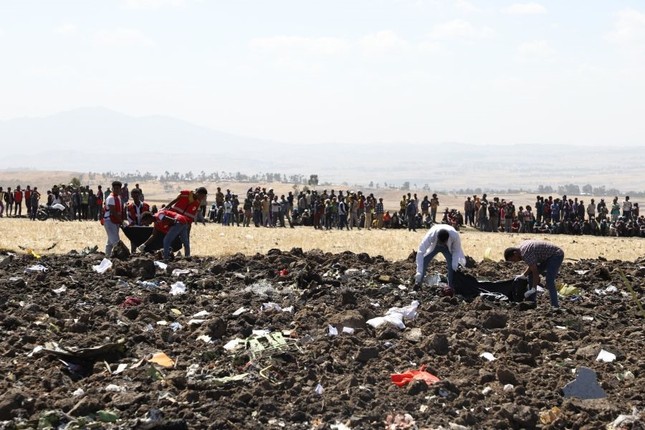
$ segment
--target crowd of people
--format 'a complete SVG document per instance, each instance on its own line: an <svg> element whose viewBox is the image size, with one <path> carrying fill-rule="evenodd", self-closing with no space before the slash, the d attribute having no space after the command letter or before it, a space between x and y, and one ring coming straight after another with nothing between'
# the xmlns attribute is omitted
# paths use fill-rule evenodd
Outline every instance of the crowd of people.
<svg viewBox="0 0 645 430"><path fill-rule="evenodd" d="M218 187L212 204L208 207L206 187L181 191L177 197L159 209L145 201L143 191L137 183L131 190L119 181L113 181L110 188L103 190L100 184L95 192L91 187L55 186L47 191L45 205L40 205L41 194L36 187L0 189L0 216L23 217L22 208L24 201L27 216L33 220L41 207L56 207L67 213L69 220L99 220L106 230L107 238L105 253L109 256L120 239L120 230L152 226L145 238L135 244L131 239L133 252L154 252L162 248L164 259L172 258L176 240L186 256L190 256L190 231L193 221L219 223L225 226L264 227L308 226L323 230L403 228L414 231L418 228L429 228L418 249L415 289L421 284L430 261L439 253L445 256L448 274L448 290L452 289L454 272L465 260L458 233L459 228L466 225L487 232L571 234L584 234L608 236L645 236L645 216L641 215L639 205L626 196L622 202L615 196L610 205L601 197L597 204L593 197L587 205L582 199L564 197L558 198L537 196L534 208L529 205L515 207L513 201L495 197L489 200L487 194L470 196L465 199L463 211L446 208L439 219L439 200L436 193L419 199L416 193L403 194L397 212L385 210L383 198L357 191L309 190L278 195L272 189L250 187L241 198L229 189L224 192ZM552 306L558 307L555 280L564 256L560 248L547 242L525 241L518 247L507 248L504 257L507 261L524 261L527 265L525 273L534 292L541 273L545 273Z"/></svg>
<svg viewBox="0 0 645 430"><path fill-rule="evenodd" d="M228 189L224 193L219 186L215 195L215 200L210 206L207 216L210 221L228 226L283 227L308 226L323 230L338 229L358 229L407 228L411 230L438 222L437 217L439 201L435 193L430 200L426 197L421 203L415 193L413 197L410 193L403 196L400 212L386 210L382 197L377 197L372 193L367 194L361 191L307 190L296 193L279 194L270 189L259 187L250 187L242 197Z"/></svg>
<svg viewBox="0 0 645 430"><path fill-rule="evenodd" d="M495 197L489 202L485 193L481 198L476 195L467 198L464 204L464 224L475 227L482 231L586 235L631 237L645 237L645 216L640 214L639 203L631 201L627 195L622 202L615 196L609 205L602 197L598 202L592 197L588 203L577 198L569 198L565 195L560 198L537 196L534 208L529 205L515 207L512 201Z"/></svg>
<svg viewBox="0 0 645 430"><path fill-rule="evenodd" d="M309 190L278 195L271 189L251 188L241 197L229 190L223 192L219 187L207 215L209 221L229 226L283 227L296 225L311 226L317 229L403 228L414 231L418 228L427 228L438 223L450 225L457 229L465 225L489 232L545 233L552 234L580 234L606 236L645 236L645 216L641 215L638 203L631 202L628 195L621 203L616 196L609 206L602 197L597 204L593 197L588 204L577 198L569 198L565 195L560 198L537 196L534 208L529 205L516 207L512 200L496 197L489 200L487 195L467 197L462 211L449 207L439 212L440 203L436 193L419 198L416 193L405 193L399 203L399 209L394 211L384 210L383 198L357 191L324 191Z"/></svg>
<svg viewBox="0 0 645 430"><path fill-rule="evenodd" d="M57 185L52 186L43 197L37 187L32 188L29 184L23 189L18 185L13 189L0 187L0 217L27 217L35 221L39 209L48 208L53 208L60 211L60 217L67 220L90 221L98 221L104 210L104 202L112 192L109 187L104 191L102 185L98 185L96 190L89 186ZM137 183L131 191L125 182L119 194L125 205L136 198L131 192L139 193L139 199L143 202L144 194ZM25 210L23 215L23 205Z"/></svg>
<svg viewBox="0 0 645 430"><path fill-rule="evenodd" d="M467 225L488 232L507 232L612 236L645 236L645 216L641 215L639 205L626 196L622 202L615 196L609 204L602 197L597 201L592 197L588 203L577 198L537 196L534 205L515 206L512 200L496 197L489 199L487 194L468 196L464 202L463 210L446 208L441 210L437 193L420 197L415 193L403 193L397 211L384 208L383 198L367 192L334 190L305 190L278 194L272 188L250 187L242 195L218 187L211 204L201 200L199 210L207 221L228 226L283 227L308 226L323 230L338 229L406 229L414 231L419 228L427 228L438 223L450 225L457 229ZM110 188L83 186L54 186L42 197L37 187L26 186L25 190L18 185L13 189L0 187L0 216L28 217L35 220L39 207L58 208L70 220L99 220L105 210L105 201L112 192ZM125 182L118 193L124 208L139 214L145 211L157 212L157 208L145 202L143 191L137 183L131 190ZM128 222L132 222L133 214L128 216Z"/></svg>

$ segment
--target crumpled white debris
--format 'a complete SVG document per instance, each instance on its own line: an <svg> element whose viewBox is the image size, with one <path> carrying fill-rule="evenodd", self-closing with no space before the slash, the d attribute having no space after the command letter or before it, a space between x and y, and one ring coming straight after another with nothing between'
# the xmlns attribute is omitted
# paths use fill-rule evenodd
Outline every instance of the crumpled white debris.
<svg viewBox="0 0 645 430"><path fill-rule="evenodd" d="M379 317L373 318L367 321L368 324L376 328L386 323L392 324L393 325L400 329L404 329L406 327L403 321L405 319L411 320L416 318L417 314L417 309L419 305L419 301L415 300L410 305L403 307L394 307L389 309L383 317Z"/></svg>

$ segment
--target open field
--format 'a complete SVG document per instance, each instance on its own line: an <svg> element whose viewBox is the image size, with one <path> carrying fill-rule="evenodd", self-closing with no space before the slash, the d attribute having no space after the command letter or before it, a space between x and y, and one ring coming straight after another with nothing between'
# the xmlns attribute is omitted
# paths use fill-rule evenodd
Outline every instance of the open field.
<svg viewBox="0 0 645 430"><path fill-rule="evenodd" d="M154 264L152 254L112 260L113 268L99 275L92 269L104 258L101 253L72 254L87 247L104 248L106 233L98 222L33 221L4 217L0 221L0 251L12 251L19 255L1 255L0 298L0 345L6 358L0 367L0 419L7 428L37 428L44 422L77 428L207 428L255 428L328 429L345 422L350 429L392 428L390 422L406 420L416 428L606 428L631 412L635 428L644 421L642 390L645 372L642 303L645 239L635 238L484 233L465 227L460 234L465 252L479 263L466 272L479 279L511 280L526 266L501 261L504 248L530 238L551 240L563 248L567 257L557 280L578 289L576 297L561 296L561 309L550 311L546 294L539 295L537 304L491 301L485 297L443 297L440 288L425 286L419 291L409 287L416 264L408 258L426 231L388 230L317 231L310 227L285 228L225 227L214 224L192 226L193 259L175 259L165 271ZM597 378L603 399L587 400L587 393L565 393L583 367ZM392 383L392 375L421 368L433 374L440 382L414 381L400 389ZM231 341L268 341L260 331L287 340L277 348L228 350ZM395 325L371 326L387 309L416 308L401 328ZM152 201L168 201L172 194L150 184L141 184ZM439 196L443 204L461 208L462 196ZM615 362L600 362L596 357L603 349L615 355ZM428 269L446 273L440 257ZM172 291L179 278L187 290L181 295ZM389 198L394 208L401 193L393 190ZM250 184L236 184L230 188L242 193ZM27 249L43 255L37 262ZM494 361L482 358L484 353L494 354ZM114 424L101 423L107 413ZM541 426L542 419L557 420ZM518 206L525 201L512 197Z"/></svg>
<svg viewBox="0 0 645 430"><path fill-rule="evenodd" d="M557 280L577 289L576 296L561 296L561 309L550 310L546 294L539 294L537 306L523 301L524 294L511 295L513 302L490 300L490 295L442 297L441 289L427 285L418 291L409 284L416 264L409 260L390 261L377 256L340 252L346 249L403 258L422 235L402 231L318 232L311 229L224 228L195 226L195 254L258 250L263 254L177 259L165 269L156 266L151 255L112 259L113 268L99 275L93 269L104 257L98 253L47 255L36 261L31 255L0 255L0 347L2 351L0 387L0 427L10 429L28 428L185 429L193 428L326 430L331 429L560 429L643 428L645 369L642 302L645 268L642 261L567 260ZM73 244L90 245L103 239L98 224L15 221L0 220L4 245L15 246L29 239L37 244L57 240L59 253ZM644 242L558 236L570 255L608 255L623 247L633 251ZM511 280L525 265L485 260L466 272L479 279ZM503 242L513 243L522 237L463 232L466 251L472 255L493 244L496 261ZM417 368L431 373L432 381L417 380L398 388L392 378ZM266 250L271 247L318 247L335 252ZM445 263L433 260L428 271L445 272ZM604 362L596 358L603 352L614 357ZM582 382L582 372L593 376L593 381ZM633 424L617 425L627 417ZM406 424L392 427L393 420ZM43 237L32 236L39 229Z"/></svg>
<svg viewBox="0 0 645 430"><path fill-rule="evenodd" d="M223 256L241 253L246 255L263 254L274 247L286 251L296 247L304 250L319 249L326 252L339 253L347 250L356 253L365 252L372 256L381 255L390 261L404 260L418 245L426 231L409 232L405 230L385 230L319 231L309 227L285 228L225 227L209 223L205 226L198 224L194 225L191 236L191 247L194 255L207 256ZM516 244L525 239L542 239L552 241L564 249L568 259L598 259L633 261L645 256L645 240L637 238L596 237L590 236L484 233L466 227L462 232L462 245L465 252L477 261L481 261L489 247L491 259L501 260L505 248ZM85 222L31 221L24 219L2 218L0 222L0 248L20 252L20 247L43 252L52 245L57 244L49 253L60 254L97 245L103 250L106 236L103 227L97 222ZM122 234L122 238L127 244L127 240Z"/></svg>

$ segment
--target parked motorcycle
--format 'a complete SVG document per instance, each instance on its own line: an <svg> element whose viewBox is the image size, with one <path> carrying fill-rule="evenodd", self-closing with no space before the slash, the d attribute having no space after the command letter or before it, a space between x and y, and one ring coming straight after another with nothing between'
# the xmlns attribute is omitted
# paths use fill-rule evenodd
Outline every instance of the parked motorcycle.
<svg viewBox="0 0 645 430"><path fill-rule="evenodd" d="M44 221L50 218L61 221L70 221L65 206L59 203L55 204L50 206L40 205L37 211L36 218L41 221Z"/></svg>

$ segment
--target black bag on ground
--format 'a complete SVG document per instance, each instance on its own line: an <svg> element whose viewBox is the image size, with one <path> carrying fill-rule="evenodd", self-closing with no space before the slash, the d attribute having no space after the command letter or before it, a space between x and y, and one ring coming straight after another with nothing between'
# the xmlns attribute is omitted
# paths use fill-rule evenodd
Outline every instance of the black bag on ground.
<svg viewBox="0 0 645 430"><path fill-rule="evenodd" d="M459 271L455 271L453 280L454 284L453 287L456 294L461 295L467 298L473 298L478 296L483 293L491 293L502 294L507 297L509 301L516 302L521 302L529 299L524 296L528 289L528 280L524 278L496 281L479 281L472 275Z"/></svg>

